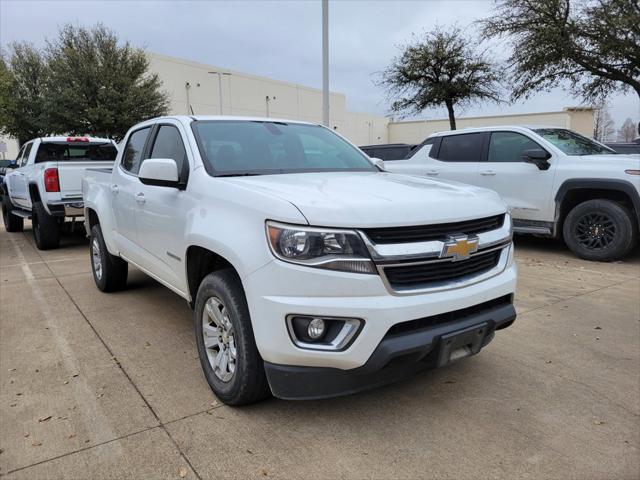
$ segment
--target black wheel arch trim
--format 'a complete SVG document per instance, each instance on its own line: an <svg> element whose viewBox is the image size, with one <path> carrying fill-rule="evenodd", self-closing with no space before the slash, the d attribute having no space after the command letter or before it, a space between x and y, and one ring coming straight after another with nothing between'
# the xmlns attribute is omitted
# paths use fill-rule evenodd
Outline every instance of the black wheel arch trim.
<svg viewBox="0 0 640 480"><path fill-rule="evenodd" d="M586 179L566 180L560 187L557 192L555 197L557 217L565 197L570 191L575 190L596 189L617 191L626 194L630 199L634 208L638 225L640 228L640 196L638 192L631 182L623 180L613 179ZM559 220L559 218L556 218L556 225Z"/></svg>

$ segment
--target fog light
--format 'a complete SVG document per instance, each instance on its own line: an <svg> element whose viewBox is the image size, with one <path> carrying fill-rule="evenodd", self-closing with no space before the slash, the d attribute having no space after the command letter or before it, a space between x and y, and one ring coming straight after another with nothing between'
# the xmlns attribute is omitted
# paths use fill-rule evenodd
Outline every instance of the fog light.
<svg viewBox="0 0 640 480"><path fill-rule="evenodd" d="M314 318L309 324L307 329L307 333L310 338L314 340L320 339L324 335L326 326L324 320L320 318Z"/></svg>
<svg viewBox="0 0 640 480"><path fill-rule="evenodd" d="M307 349L320 350L330 350L339 351L347 348L365 323L362 319L331 317L323 317L300 315L293 314L286 317L287 327L292 340L296 346Z"/></svg>

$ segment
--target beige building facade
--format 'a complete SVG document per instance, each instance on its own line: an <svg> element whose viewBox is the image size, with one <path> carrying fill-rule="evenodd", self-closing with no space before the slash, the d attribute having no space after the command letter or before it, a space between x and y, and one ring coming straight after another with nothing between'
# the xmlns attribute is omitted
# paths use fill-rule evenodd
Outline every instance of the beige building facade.
<svg viewBox="0 0 640 480"><path fill-rule="evenodd" d="M195 114L253 116L292 119L321 123L322 119L321 101L321 90L298 84L259 76L215 66L149 52L150 70L158 74L170 99L170 114ZM365 145L387 143L419 143L432 133L449 129L448 119L404 121L394 121L387 117L372 114L351 112L347 110L347 100L344 93L330 92L330 126L357 145ZM478 117L457 118L458 128L509 124L530 125L550 125L569 128L590 137L593 133L593 110L589 108L567 108L554 112ZM8 137L0 138L7 146L6 158L15 158L18 151L18 143Z"/></svg>
<svg viewBox="0 0 640 480"><path fill-rule="evenodd" d="M516 114L476 117L464 117L456 119L457 129L488 126L511 125L538 125L555 126L570 129L589 137L593 136L593 109L580 107L566 108L561 111L524 114ZM418 143L433 133L449 130L449 119L438 119L434 120L425 120L394 122L388 122L388 136L391 143Z"/></svg>

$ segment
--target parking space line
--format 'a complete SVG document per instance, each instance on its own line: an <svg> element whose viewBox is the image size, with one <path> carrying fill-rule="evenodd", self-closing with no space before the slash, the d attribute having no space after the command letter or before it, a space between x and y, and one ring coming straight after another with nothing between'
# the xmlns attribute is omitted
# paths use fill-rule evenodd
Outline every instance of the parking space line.
<svg viewBox="0 0 640 480"><path fill-rule="evenodd" d="M33 265L44 264L46 265L50 263L63 262L67 262L71 260L75 260L76 258L74 257L70 257L68 258L52 260L44 260L33 262L28 262L20 263L5 265L1 265L0 268L19 267L17 266L23 267L21 266L26 265L30 266ZM76 259L80 259L80 257L79 257Z"/></svg>
<svg viewBox="0 0 640 480"><path fill-rule="evenodd" d="M63 285L55 274L49 267L38 251L36 250L37 255L41 258L54 278L69 300L88 325L107 351L125 377L143 401L158 423L157 427L150 428L162 428L181 456L194 473L197 479L202 480L201 476L195 469L191 462L167 429L152 406L126 370L118 360L115 354ZM11 243L18 259L25 261L20 265L28 282L31 287L39 307L47 320L55 330L55 325L53 319L47 314L46 301L40 287L36 282L36 278L30 268L19 245L14 239L10 237ZM64 339L54 333L54 337L60 344L61 351L63 351L66 362L72 362L75 358L73 353ZM111 432L111 437L116 435L110 431L108 425L104 425L108 432ZM95 398L95 395L86 395L87 398ZM77 365L75 365L73 370L78 370ZM104 424L109 424L105 420Z"/></svg>
<svg viewBox="0 0 640 480"><path fill-rule="evenodd" d="M75 355L74 351L69 345L64 335L59 334L61 330L55 318L51 313L42 289L28 264L24 263L21 267L27 283L31 290L33 297L42 317L48 326L52 338L58 350L62 355L62 360L67 371L72 373L81 371L80 364ZM84 417L93 419L85 424L86 428L95 436L104 431L111 438L116 437L115 432L110 428L110 423L96 399L97 392L92 389L83 377L75 384L84 391L77 395L81 409L85 412ZM17 258L24 260L24 255L19 245L14 238L10 237L11 243Z"/></svg>
<svg viewBox="0 0 640 480"><path fill-rule="evenodd" d="M156 429L161 428L161 424L156 426L150 427L134 432L133 432L99 443L72 451L56 456L39 461L35 463L13 469L4 473L0 474L0 476L8 475L46 463L53 461L72 455L86 451L128 438L129 437Z"/></svg>
<svg viewBox="0 0 640 480"><path fill-rule="evenodd" d="M555 297L560 299L560 300L549 303L536 307L527 310L523 310L517 309L518 316L519 315L536 311L540 309L547 308L558 304L564 302L594 293L598 292L605 289L622 285L628 283L628 279L618 282L612 283L608 285L596 288L596 289L587 291L565 297ZM516 294L516 301L517 299L517 292Z"/></svg>

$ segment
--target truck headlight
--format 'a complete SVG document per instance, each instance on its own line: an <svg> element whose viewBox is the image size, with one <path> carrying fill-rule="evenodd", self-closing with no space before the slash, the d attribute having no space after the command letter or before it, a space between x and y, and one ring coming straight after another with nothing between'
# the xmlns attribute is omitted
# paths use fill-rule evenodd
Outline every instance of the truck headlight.
<svg viewBox="0 0 640 480"><path fill-rule="evenodd" d="M287 262L313 267L348 272L374 274L376 270L365 246L358 234L353 230L330 229L290 225L267 221L266 225L268 242L271 250L276 257Z"/></svg>

